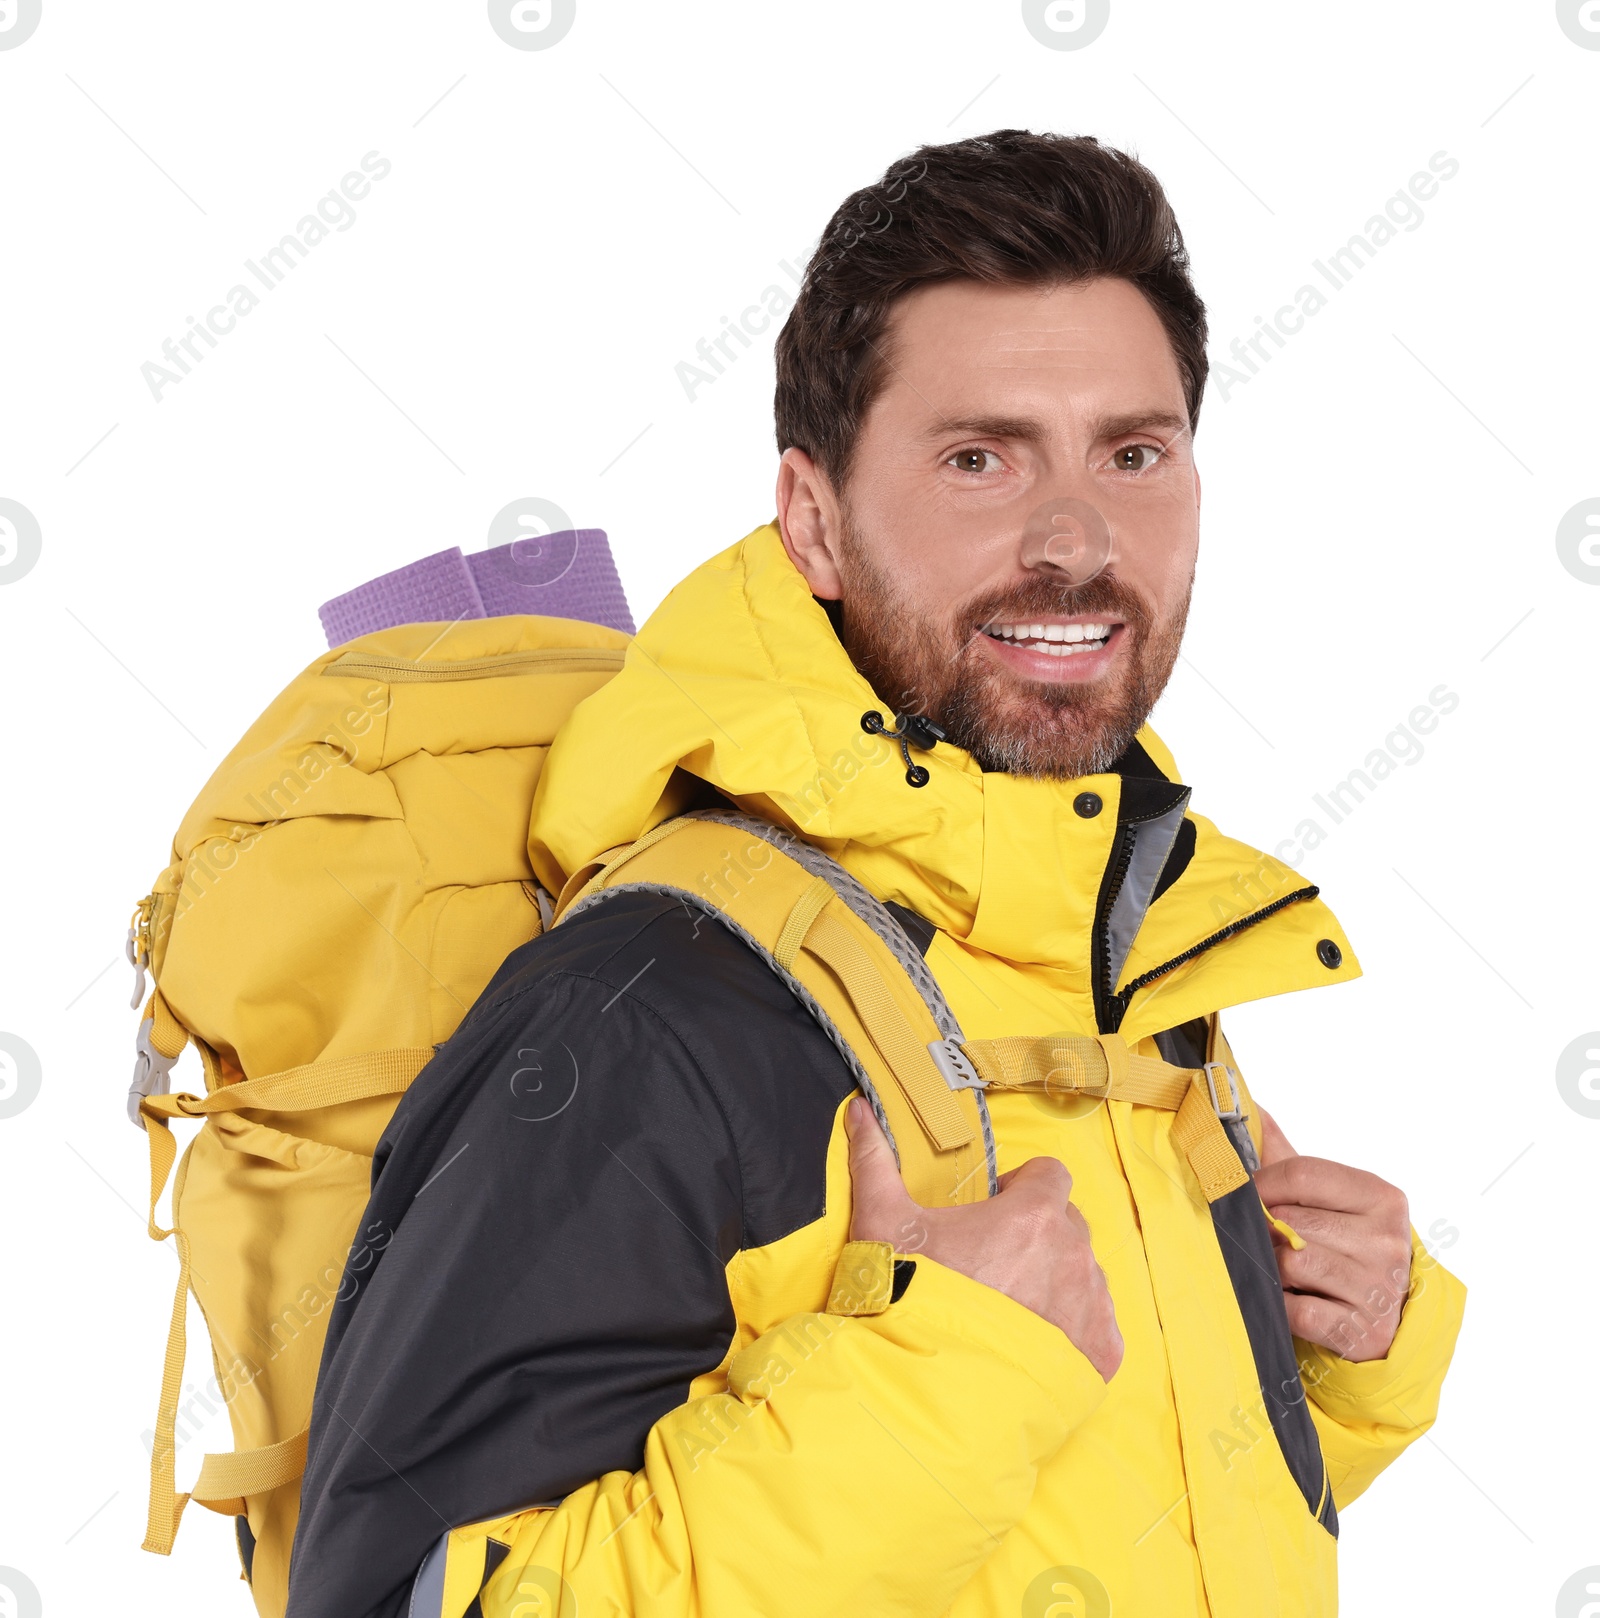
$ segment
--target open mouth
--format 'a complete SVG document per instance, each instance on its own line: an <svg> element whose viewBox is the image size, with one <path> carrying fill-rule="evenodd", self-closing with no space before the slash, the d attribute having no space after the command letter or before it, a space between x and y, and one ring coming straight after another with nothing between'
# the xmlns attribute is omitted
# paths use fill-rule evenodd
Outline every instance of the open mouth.
<svg viewBox="0 0 1600 1618"><path fill-rule="evenodd" d="M1029 621L1025 622L992 622L982 626L982 633L1005 645L1060 658L1066 658L1102 650L1121 627L1121 623L1105 621Z"/></svg>

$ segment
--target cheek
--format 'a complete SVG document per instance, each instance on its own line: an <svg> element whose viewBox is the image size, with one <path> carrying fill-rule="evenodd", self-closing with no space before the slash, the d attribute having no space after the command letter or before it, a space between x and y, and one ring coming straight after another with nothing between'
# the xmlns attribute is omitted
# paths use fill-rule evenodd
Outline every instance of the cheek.
<svg viewBox="0 0 1600 1618"><path fill-rule="evenodd" d="M891 513L877 530L864 530L872 535L872 557L896 598L909 604L920 616L942 618L957 603L1015 578L1020 547L1020 534L992 515L934 511Z"/></svg>
<svg viewBox="0 0 1600 1618"><path fill-rule="evenodd" d="M988 532L969 521L944 534L930 535L908 564L907 581L925 610L945 611L958 602L1012 581L1017 574L1020 543L1017 534Z"/></svg>
<svg viewBox="0 0 1600 1618"><path fill-rule="evenodd" d="M1146 597L1155 607L1159 616L1166 617L1181 604L1194 572L1198 546L1198 513L1192 500L1175 497L1141 503L1137 510L1119 512L1113 522L1113 561L1117 574Z"/></svg>

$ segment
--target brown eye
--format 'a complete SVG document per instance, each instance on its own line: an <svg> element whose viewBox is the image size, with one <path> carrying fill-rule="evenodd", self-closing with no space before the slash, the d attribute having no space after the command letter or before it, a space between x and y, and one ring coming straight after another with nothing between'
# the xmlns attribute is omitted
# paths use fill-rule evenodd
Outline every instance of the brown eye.
<svg viewBox="0 0 1600 1618"><path fill-rule="evenodd" d="M1155 446L1139 444L1125 447L1114 454L1112 464L1116 469L1134 472L1146 471L1159 458L1160 452Z"/></svg>
<svg viewBox="0 0 1600 1618"><path fill-rule="evenodd" d="M958 452L946 462L964 473L980 474L989 469L986 463L992 458L991 452L981 449L972 449Z"/></svg>

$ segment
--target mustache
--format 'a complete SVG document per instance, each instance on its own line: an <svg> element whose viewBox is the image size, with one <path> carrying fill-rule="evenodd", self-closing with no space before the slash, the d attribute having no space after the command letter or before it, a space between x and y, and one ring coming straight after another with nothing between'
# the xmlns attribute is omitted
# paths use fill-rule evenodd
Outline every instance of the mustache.
<svg viewBox="0 0 1600 1618"><path fill-rule="evenodd" d="M979 633L987 622L1024 620L1031 617L1104 613L1122 618L1131 630L1141 635L1150 625L1153 616L1139 593L1109 570L1077 587L1041 576L980 598L957 613L957 626L964 641Z"/></svg>

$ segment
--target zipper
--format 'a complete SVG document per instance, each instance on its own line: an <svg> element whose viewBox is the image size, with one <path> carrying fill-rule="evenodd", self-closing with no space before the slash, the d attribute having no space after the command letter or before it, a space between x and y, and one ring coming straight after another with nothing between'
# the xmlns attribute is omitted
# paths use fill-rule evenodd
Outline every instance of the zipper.
<svg viewBox="0 0 1600 1618"><path fill-rule="evenodd" d="M1091 991L1099 1032L1114 1032L1121 1020L1121 1012L1116 1010L1115 986L1110 957L1109 920L1126 879L1134 851L1138 828L1163 817L1181 804L1187 804L1190 792L1184 787L1181 797L1145 814L1131 817L1119 825L1116 840L1103 882L1092 931Z"/></svg>
<svg viewBox="0 0 1600 1618"><path fill-rule="evenodd" d="M1114 1032L1120 1020L1120 1015L1109 1022L1116 999L1110 959L1109 918L1126 877L1132 856L1136 834L1131 821L1118 829L1117 842L1102 891L1092 934L1094 954L1093 988L1097 1025L1101 1032Z"/></svg>
<svg viewBox="0 0 1600 1618"><path fill-rule="evenodd" d="M1111 1017L1110 1028L1102 1027L1103 1032L1114 1032L1119 1028L1134 994L1151 983L1228 939L1268 918L1289 905L1317 898L1321 889L1312 885L1281 897L1259 910L1229 924L1163 964L1140 975L1128 983L1121 992L1109 995L1108 1007Z"/></svg>
<svg viewBox="0 0 1600 1618"><path fill-rule="evenodd" d="M392 657L379 654L352 652L335 659L321 671L325 676L370 678L392 683L441 683L537 672L611 673L621 669L624 654L621 649L570 647L536 648L447 663Z"/></svg>

